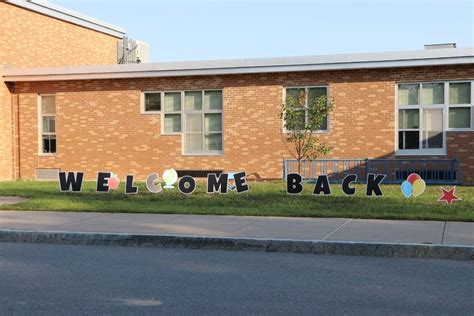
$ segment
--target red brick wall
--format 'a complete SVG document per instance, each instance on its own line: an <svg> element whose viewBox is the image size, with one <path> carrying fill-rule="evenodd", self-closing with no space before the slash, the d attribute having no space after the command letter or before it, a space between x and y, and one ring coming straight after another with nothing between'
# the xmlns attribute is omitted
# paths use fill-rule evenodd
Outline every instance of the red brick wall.
<svg viewBox="0 0 474 316"><path fill-rule="evenodd" d="M127 171L142 179L152 171L162 172L165 168L188 169L223 169L228 171L245 170L264 178L279 178L282 174L282 158L290 158L281 139L281 122L278 116L282 101L284 87L327 84L335 105L329 120L329 132L320 136L334 148L328 158L363 158L394 157L395 143L395 83L401 81L452 80L474 78L474 65L446 67L382 69L310 72L300 73L262 74L166 78L20 83L14 87L19 98L20 120L20 168L18 176L22 178L35 178L35 168L57 167L66 170L84 170L88 179L93 179L98 170L110 170L123 176ZM209 89L222 88L224 92L224 154L220 156L183 156L181 150L181 136L161 136L160 115L140 115L140 90L168 90ZM56 93L58 151L55 157L38 157L36 93ZM449 155L453 154L453 145L462 138L460 133L449 133L450 144ZM472 145L463 155L471 160L474 153ZM466 181L469 170L464 163L463 176Z"/></svg>
<svg viewBox="0 0 474 316"><path fill-rule="evenodd" d="M42 67L72 65L111 64L116 63L116 44L118 39L112 36L34 12L6 3L0 2L0 19L1 23L0 42L0 60L2 64L18 67Z"/></svg>
<svg viewBox="0 0 474 316"><path fill-rule="evenodd" d="M0 180L13 178L13 167L15 163L13 153L14 121L11 104L11 96L8 88L2 79L1 74L3 65L18 67L41 67L71 65L102 64L111 64L116 63L116 46L117 38L46 16L0 1L0 124L1 128L0 133Z"/></svg>
<svg viewBox="0 0 474 316"><path fill-rule="evenodd" d="M461 168L461 179L464 184L474 184L474 131L468 132L447 132L447 153L449 157L457 158L460 160Z"/></svg>

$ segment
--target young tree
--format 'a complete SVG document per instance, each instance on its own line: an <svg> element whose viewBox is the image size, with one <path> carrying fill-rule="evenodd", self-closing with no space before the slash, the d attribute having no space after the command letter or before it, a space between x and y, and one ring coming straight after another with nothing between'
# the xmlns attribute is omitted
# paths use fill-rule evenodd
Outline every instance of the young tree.
<svg viewBox="0 0 474 316"><path fill-rule="evenodd" d="M318 158L319 156L328 154L331 150L330 146L325 143L321 142L319 138L315 132L322 129L326 122L326 118L333 108L333 102L331 98L324 95L317 98L307 98L305 90L301 90L297 96L288 96L285 104L282 105L280 117L283 121L284 129L282 135L286 147L290 154L297 162L298 173L301 174L301 164L302 160L310 160Z"/></svg>

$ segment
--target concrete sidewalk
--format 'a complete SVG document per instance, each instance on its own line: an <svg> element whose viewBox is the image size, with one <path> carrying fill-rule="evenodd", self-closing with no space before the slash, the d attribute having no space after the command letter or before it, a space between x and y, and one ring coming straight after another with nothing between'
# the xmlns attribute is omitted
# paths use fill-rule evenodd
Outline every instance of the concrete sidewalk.
<svg viewBox="0 0 474 316"><path fill-rule="evenodd" d="M186 215L146 214L115 214L99 213L7 211L0 211L0 230L47 232L96 233L117 233L133 235L171 235L175 236L260 239L276 239L291 240L368 242L400 244L428 244L466 246L474 246L474 223L456 222L426 221L372 220L328 218L299 218Z"/></svg>

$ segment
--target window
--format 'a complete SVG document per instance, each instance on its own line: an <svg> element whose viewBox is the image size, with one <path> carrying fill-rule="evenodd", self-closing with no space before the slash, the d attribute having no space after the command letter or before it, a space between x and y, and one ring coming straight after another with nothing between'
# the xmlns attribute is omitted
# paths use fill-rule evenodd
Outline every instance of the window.
<svg viewBox="0 0 474 316"><path fill-rule="evenodd" d="M419 114L419 110L407 109L403 110L399 110L399 149L419 149L420 126L419 121L420 121Z"/></svg>
<svg viewBox="0 0 474 316"><path fill-rule="evenodd" d="M39 107L40 115L39 125L40 135L40 153L45 154L52 154L56 153L56 126L55 121L56 111L55 96L51 95L41 95L40 98L40 109Z"/></svg>
<svg viewBox="0 0 474 316"><path fill-rule="evenodd" d="M216 90L210 91L189 91L185 92L185 126L186 126L184 138L184 152L188 154L211 153L217 154L222 152L223 148L222 107L222 91Z"/></svg>
<svg viewBox="0 0 474 316"><path fill-rule="evenodd" d="M421 141L422 139L422 148L443 148L443 109L423 109L422 118L423 116L423 125Z"/></svg>
<svg viewBox="0 0 474 316"><path fill-rule="evenodd" d="M321 96L327 96L327 87L323 87L305 87L287 88L286 93L285 100L291 97L299 101L298 104L301 108L300 125L302 130L307 123L308 119L308 114L307 107L308 103L317 101ZM319 131L328 131L328 117L325 117L324 121Z"/></svg>
<svg viewBox="0 0 474 316"><path fill-rule="evenodd" d="M221 154L223 149L223 117L222 119L223 98L221 90L199 91L143 92L143 98L142 113L152 112L150 113L160 112L162 120L162 134L167 135L171 135L182 134L183 142L183 153L188 154Z"/></svg>
<svg viewBox="0 0 474 316"><path fill-rule="evenodd" d="M399 84L397 94L398 120L398 148L397 153L402 154L445 154L445 132L452 130L460 130L472 128L472 123L473 107L471 97L472 89L471 82L451 82L447 83L439 82L434 83L421 83Z"/></svg>
<svg viewBox="0 0 474 316"><path fill-rule="evenodd" d="M398 105L402 106L409 105L418 105L419 103L419 91L420 85L418 84L401 84L398 88Z"/></svg>
<svg viewBox="0 0 474 316"><path fill-rule="evenodd" d="M145 92L144 95L144 99L142 108L142 112L145 113L156 113L161 111L161 93L157 92Z"/></svg>
<svg viewBox="0 0 474 316"><path fill-rule="evenodd" d="M181 92L164 92L164 111L163 122L164 126L163 131L166 134L181 133Z"/></svg>
<svg viewBox="0 0 474 316"><path fill-rule="evenodd" d="M449 83L449 129L469 129L472 127L473 115L473 103L471 93L472 88L471 86L471 82L458 82L454 83Z"/></svg>

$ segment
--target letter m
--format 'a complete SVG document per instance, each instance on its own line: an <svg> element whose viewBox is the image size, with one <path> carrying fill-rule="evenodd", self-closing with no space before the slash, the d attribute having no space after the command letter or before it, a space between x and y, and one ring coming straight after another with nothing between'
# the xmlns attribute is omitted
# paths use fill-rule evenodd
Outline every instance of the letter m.
<svg viewBox="0 0 474 316"><path fill-rule="evenodd" d="M228 174L224 173L220 174L218 178L216 174L211 173L207 175L207 193L214 193L219 192L223 194L227 193L228 181Z"/></svg>
<svg viewBox="0 0 474 316"><path fill-rule="evenodd" d="M84 173L82 172L76 172L78 173L70 172L59 172L59 176L60 190L62 192L81 192L82 188L83 179Z"/></svg>

